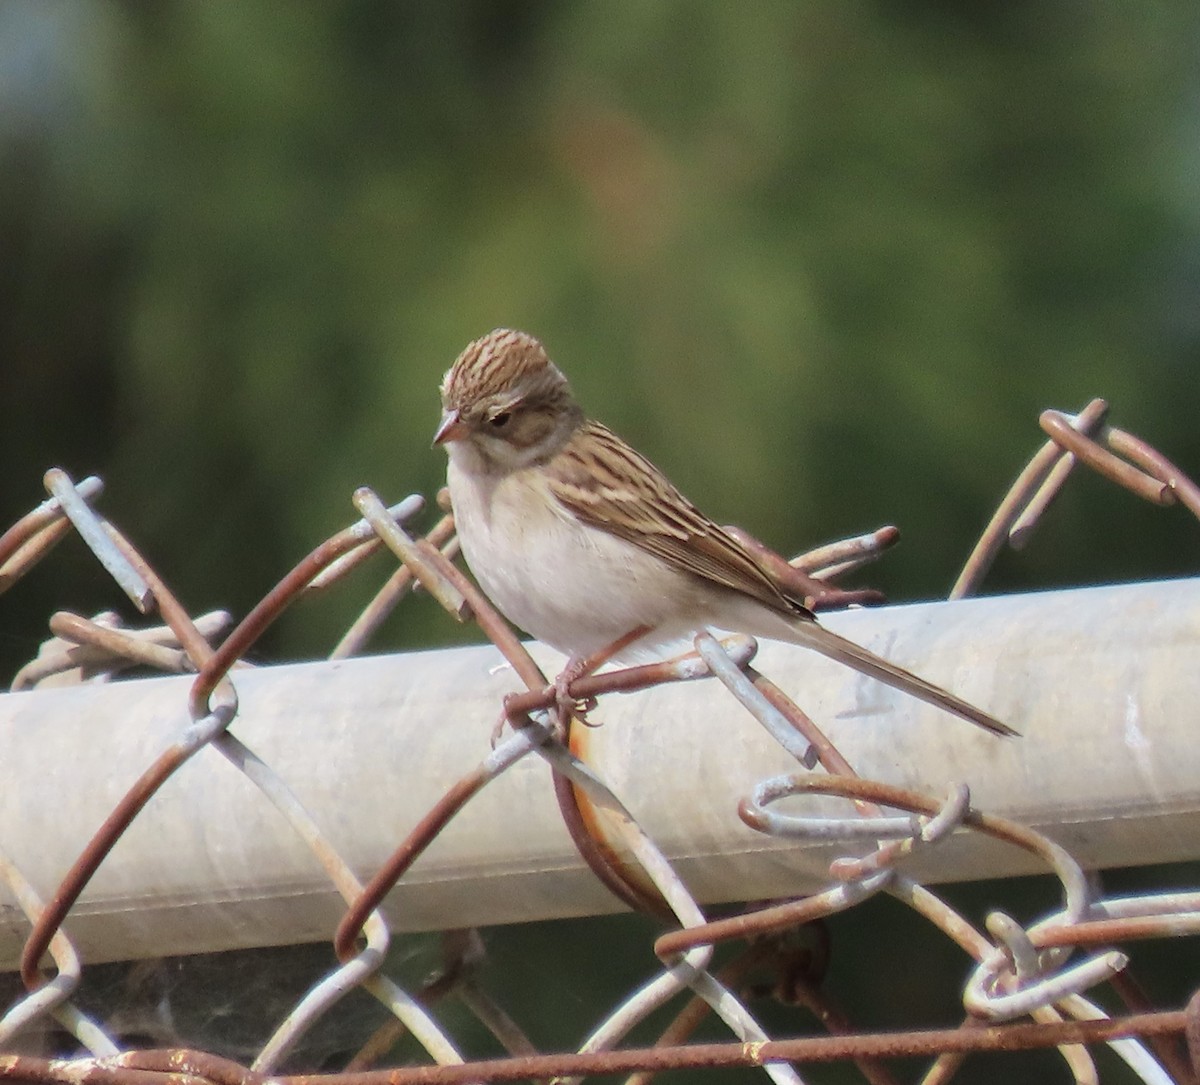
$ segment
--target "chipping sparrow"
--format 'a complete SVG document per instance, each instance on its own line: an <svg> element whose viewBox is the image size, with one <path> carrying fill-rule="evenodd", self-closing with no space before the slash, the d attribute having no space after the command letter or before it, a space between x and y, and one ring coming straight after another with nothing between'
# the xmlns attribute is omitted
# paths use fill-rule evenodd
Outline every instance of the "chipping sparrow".
<svg viewBox="0 0 1200 1085"><path fill-rule="evenodd" d="M445 446L449 455L448 484L462 551L485 593L512 622L578 661L602 651L639 627L648 630L620 658L681 643L708 626L798 643L1001 735L1016 733L981 710L820 626L801 600L792 596L750 551L686 499L657 468L607 428L585 417L564 377L534 336L501 328L471 343L451 366L440 387L444 413L434 441Z"/></svg>

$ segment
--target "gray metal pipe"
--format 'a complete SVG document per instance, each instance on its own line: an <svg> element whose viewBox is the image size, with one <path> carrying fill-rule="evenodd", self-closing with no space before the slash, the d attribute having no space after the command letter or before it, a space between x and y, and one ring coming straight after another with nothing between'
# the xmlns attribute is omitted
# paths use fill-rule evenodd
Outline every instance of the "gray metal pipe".
<svg viewBox="0 0 1200 1085"><path fill-rule="evenodd" d="M1194 737L1200 700L1200 579L855 611L823 618L828 625L986 708L1025 734L1003 741L802 649L764 642L756 663L819 722L861 775L942 795L952 783L968 783L975 806L1042 830L1089 867L1194 859L1200 854L1200 751ZM366 878L450 784L486 756L502 695L519 686L492 646L237 671L241 710L231 729L284 777L345 859ZM203 750L165 785L103 863L66 924L87 961L122 959L328 939L342 908L311 855L258 791L213 750ZM828 860L862 845L798 844L753 833L736 817L736 804L760 779L798 768L716 681L704 681L603 698L587 736L589 758L703 902L796 895L826 884ZM0 795L0 848L46 897L129 785L187 723L188 678L161 678L0 695L0 740L6 785ZM619 907L579 861L561 825L545 765L529 756L469 803L389 897L388 913L397 930L426 930L608 912ZM962 832L915 857L905 869L930 880L961 880L1033 872L1039 865L1022 852ZM0 958L12 966L29 929L15 903L0 886ZM846 803L820 799L802 808L844 815Z"/></svg>

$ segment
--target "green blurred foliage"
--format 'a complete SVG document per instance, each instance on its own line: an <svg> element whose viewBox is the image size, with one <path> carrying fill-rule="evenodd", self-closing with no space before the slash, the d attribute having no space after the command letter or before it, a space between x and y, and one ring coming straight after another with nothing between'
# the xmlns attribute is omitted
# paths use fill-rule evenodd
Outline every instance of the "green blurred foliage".
<svg viewBox="0 0 1200 1085"><path fill-rule="evenodd" d="M1002 491L1040 441L1036 413L1108 397L1116 423L1143 434L1189 470L1200 471L1194 368L1197 351L1197 7L1192 0L1009 3L667 2L284 3L0 0L0 521L7 523L41 500L40 474L52 464L106 479L103 507L143 547L189 607L246 610L307 550L353 517L351 490L368 483L389 500L438 488L444 458L430 447L440 375L467 341L499 324L539 333L589 408L645 450L716 517L745 525L785 552L894 521L906 543L866 577L898 599L943 594ZM997 590L1194 572L1198 529L1178 510L1151 510L1099 480L1077 479L1028 553L1002 561L989 585ZM33 654L51 609L121 605L116 592L77 543L66 544L11 594L0 658L5 674ZM275 658L326 652L373 585L365 578L287 618L261 651ZM428 644L465 636L429 605L403 607L378 645Z"/></svg>
<svg viewBox="0 0 1200 1085"><path fill-rule="evenodd" d="M298 555L352 516L349 493L364 482L391 498L436 488L444 465L429 445L439 375L469 338L502 323L540 333L591 409L643 447L716 516L748 526L785 551L894 521L907 543L870 577L898 598L941 594L999 493L1037 442L1036 412L1108 396L1116 415L1189 466L1200 461L1190 372L1196 340L1189 295L1195 274L1193 4L955 4L483 3L8 3L0 9L0 65L10 93L0 148L0 355L3 361L3 516L12 518L37 500L40 472L56 463L106 478L105 507L142 543L191 605L246 609ZM1189 571L1195 529L1096 485L1063 502L1056 535L998 574L998 588ZM353 590L287 624L273 651L320 653L360 600ZM428 643L457 635L428 610L388 631L388 643ZM11 658L26 656L54 587L33 587ZM91 576L79 554L48 575L79 592ZM1088 530L1101 515L1118 530Z"/></svg>

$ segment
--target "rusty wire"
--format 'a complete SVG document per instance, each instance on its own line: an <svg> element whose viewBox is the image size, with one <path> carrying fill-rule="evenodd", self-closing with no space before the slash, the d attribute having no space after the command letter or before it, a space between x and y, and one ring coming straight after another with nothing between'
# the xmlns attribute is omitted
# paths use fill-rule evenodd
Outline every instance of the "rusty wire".
<svg viewBox="0 0 1200 1085"><path fill-rule="evenodd" d="M777 1082L802 1082L799 1068L810 1062L852 1059L869 1082L889 1083L888 1057L934 1056L923 1081L948 1082L967 1053L1058 1047L1075 1082L1097 1079L1086 1045L1107 1042L1143 1082L1194 1080L1200 1036L1200 998L1184 1009L1153 1013L1127 972L1128 956L1115 945L1200 933L1200 892L1183 891L1113 899L1098 895L1071 856L1040 833L973 808L965 783L938 797L859 777L815 721L751 664L757 647L750 638L697 635L693 653L658 664L547 680L510 627L456 566L452 516L448 512L426 536L411 536L404 526L423 506L415 496L389 509L368 489L353 495L362 519L314 549L215 647L230 618L219 613L192 620L131 541L92 508L103 486L52 469L44 479L50 498L0 536L0 592L30 571L68 531L75 530L142 613L159 613L163 627L123 629L113 615L54 615L51 640L18 676L13 688L33 688L53 681L103 680L131 666L197 674L173 744L162 750L114 808L46 902L1 853L0 876L32 924L20 967L28 992L0 1016L0 1048L40 1016L52 1015L90 1055L67 1061L0 1055L0 1078L40 1081L258 1083L270 1079L337 1083L493 1081L629 1072L726 1066L761 1066ZM80 894L126 829L180 766L209 745L257 786L309 848L347 905L333 941L339 964L298 1002L248 1067L210 1053L186 1050L126 1051L72 1003L83 966L62 926ZM248 650L298 595L331 587L385 547L401 562L331 654L338 659L360 650L406 592L419 585L458 621L473 618L527 687L497 706L497 740L404 837L364 886L275 771L228 730L238 711L235 676ZM663 970L608 1013L574 1053L542 1055L477 980L482 944L474 931L447 935L444 968L420 990L411 993L381 971L390 935L378 906L450 820L493 780L530 754L547 760L572 840L598 877L629 906L669 919L673 928L653 944ZM584 708L600 696L695 680L716 680L795 758L800 771L755 784L735 812L750 828L776 837L833 839L855 851L830 863L827 887L799 900L767 903L721 919L707 915L617 795L586 761ZM831 1035L772 1040L738 989L763 961L789 959L776 940L880 893L898 898L960 947L975 965L963 997L966 1016L959 1028L879 1034L863 1033L819 991L819 967L782 965L791 1002L806 1005ZM1179 503L1200 518L1200 487L1146 442L1107 424L1107 404L1096 399L1075 416L1047 410L1039 421L1048 438L1002 501L950 593L954 599L975 593L1003 545L1024 546L1072 471L1080 463L1156 505ZM987 836L1033 855L1061 884L1064 908L1027 926L996 910L981 931L902 869L905 859L954 833ZM338 1073L280 1078L278 1068L304 1035L350 991L367 989L393 1016ZM890 527L785 561L742 532L739 536L816 608L875 603L878 593L842 590L832 580L884 551L898 536ZM448 996L468 1007L510 1053L506 1059L469 1062L431 1010ZM618 1047L633 1027L684 992L691 1000L650 1049ZM371 1071L403 1031L412 1035L436 1065ZM837 796L849 805L842 819L795 813L794 801L809 795ZM721 1017L737 1043L692 1045L685 1042L705 1015ZM1085 995L1110 980L1130 1001L1131 1014L1112 1018ZM739 963L713 968L715 946L746 939L752 947ZM771 809L785 798L793 803L784 814Z"/></svg>

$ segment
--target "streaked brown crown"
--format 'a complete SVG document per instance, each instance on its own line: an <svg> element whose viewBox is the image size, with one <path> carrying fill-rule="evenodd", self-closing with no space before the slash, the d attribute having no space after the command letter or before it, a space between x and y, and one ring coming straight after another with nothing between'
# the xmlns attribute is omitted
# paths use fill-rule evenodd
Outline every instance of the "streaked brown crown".
<svg viewBox="0 0 1200 1085"><path fill-rule="evenodd" d="M491 398L507 394L515 394L523 397L534 391L553 391L570 394L566 379L552 362L538 339L524 332L511 329L496 329L469 344L458 357L444 377L441 388L442 403L446 409L461 410Z"/></svg>

